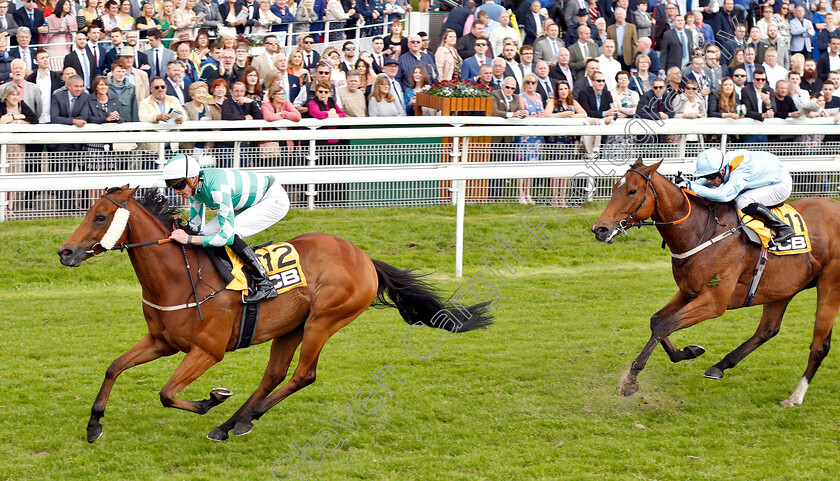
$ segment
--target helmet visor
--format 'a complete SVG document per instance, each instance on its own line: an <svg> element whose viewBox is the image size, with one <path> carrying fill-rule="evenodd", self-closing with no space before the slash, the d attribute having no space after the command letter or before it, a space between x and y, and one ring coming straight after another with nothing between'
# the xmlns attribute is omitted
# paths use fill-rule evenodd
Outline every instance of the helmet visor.
<svg viewBox="0 0 840 481"><path fill-rule="evenodd" d="M181 190L185 188L187 182L187 178L181 178L179 179L166 179L165 182L168 187L177 190Z"/></svg>

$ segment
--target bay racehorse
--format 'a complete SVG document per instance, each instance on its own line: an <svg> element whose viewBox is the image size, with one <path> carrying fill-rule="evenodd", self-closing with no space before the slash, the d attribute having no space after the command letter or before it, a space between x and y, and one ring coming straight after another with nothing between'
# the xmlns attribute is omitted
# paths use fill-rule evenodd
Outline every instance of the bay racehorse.
<svg viewBox="0 0 840 481"><path fill-rule="evenodd" d="M628 396L638 392L637 374L642 370L657 344L661 344L672 362L696 358L705 351L695 344L678 351L668 337L671 333L722 315L729 309L743 307L760 254L760 246L749 242L741 229L735 208L730 204L712 203L682 190L657 172L660 162L646 167L639 158L613 187L611 200L591 229L598 240L610 243L627 227L640 226L642 221L653 219L643 225L655 225L672 254L672 270L679 292L650 319L651 337L622 380L619 388L622 395ZM806 198L791 203L806 222L812 249L810 253L768 257L763 276L751 304L765 306L757 330L750 338L705 372L705 377L721 380L725 370L733 367L755 349L778 333L787 306L795 295L806 288L817 287L816 319L807 367L797 387L789 398L779 403L783 406L800 405L819 366L829 351L831 331L840 306L840 202L825 198ZM730 229L736 229L733 233L682 259L674 258L696 249Z"/></svg>
<svg viewBox="0 0 840 481"><path fill-rule="evenodd" d="M240 292L228 290L203 249L174 243L159 244L154 241L169 238L174 215L178 212L158 190L149 191L140 202L134 199L135 189L124 187L110 189L90 208L80 226L57 250L62 264L77 267L86 259L105 251L101 244L103 236L111 235L118 245L128 243L149 244L128 249L128 255L142 288L143 312L149 331L136 345L111 363L92 408L87 431L87 440L94 443L102 434L101 422L109 395L117 377L128 368L182 351L187 354L159 394L163 405L203 414L229 397L231 392L223 388L214 389L209 398L201 401L183 400L175 396L224 357L237 343L243 306ZM280 294L277 298L261 303L261 316L251 345L272 341L268 363L258 388L230 419L211 431L207 438L223 442L232 428L237 436L250 432L253 422L286 397L315 381L317 363L322 348L329 338L373 305L396 307L406 322L462 332L488 326L492 321L485 303L467 307L447 306L417 274L372 259L350 242L327 234L307 233L288 241L297 249L307 285ZM108 231L120 207L128 211L127 225L117 226L115 235ZM200 305L202 321L197 307L163 311L155 307L183 305L191 300L207 300ZM276 391L272 392L285 378L298 345L300 349L299 361L289 381Z"/></svg>

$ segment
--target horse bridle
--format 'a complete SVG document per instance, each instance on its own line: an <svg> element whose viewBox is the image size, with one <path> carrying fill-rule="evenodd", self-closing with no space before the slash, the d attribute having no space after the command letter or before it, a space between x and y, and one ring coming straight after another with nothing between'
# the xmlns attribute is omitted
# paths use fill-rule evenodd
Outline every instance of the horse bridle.
<svg viewBox="0 0 840 481"><path fill-rule="evenodd" d="M684 196L689 207L688 213L682 218L677 220L665 222L658 222L654 220L648 221L629 222L643 206L646 202L649 189L653 194L655 205L658 199L658 195L653 185L651 176L631 167L627 172L633 172L641 176L646 182L644 195L642 200L633 212L625 219L621 220L616 228L607 240L608 242L617 235L626 235L626 229L634 227L640 228L644 226L658 226L677 225L683 222L689 218L692 212L691 202L688 199L685 189L680 189Z"/></svg>
<svg viewBox="0 0 840 481"><path fill-rule="evenodd" d="M116 244L110 248L106 248L99 242L95 243L87 253L96 256L101 256L109 251L116 250L122 251L126 249L152 245L158 245L167 243L173 240L169 238L159 240L136 243L128 243ZM107 194L102 194L99 198L104 198L111 202L119 208L125 209L128 202L128 200L121 203L118 202L112 198ZM94 253L96 245L102 247L103 251L98 254ZM131 229L129 224L126 224L126 229L128 229L128 233L127 238L130 240Z"/></svg>

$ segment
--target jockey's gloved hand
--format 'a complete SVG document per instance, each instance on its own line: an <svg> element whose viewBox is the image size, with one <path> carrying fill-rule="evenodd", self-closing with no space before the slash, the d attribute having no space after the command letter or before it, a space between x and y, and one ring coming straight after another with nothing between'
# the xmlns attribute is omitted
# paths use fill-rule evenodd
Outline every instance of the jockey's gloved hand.
<svg viewBox="0 0 840 481"><path fill-rule="evenodd" d="M686 181L681 175L682 173L683 172L679 171L678 172L674 179L674 182L678 187L688 189L690 190L690 182Z"/></svg>

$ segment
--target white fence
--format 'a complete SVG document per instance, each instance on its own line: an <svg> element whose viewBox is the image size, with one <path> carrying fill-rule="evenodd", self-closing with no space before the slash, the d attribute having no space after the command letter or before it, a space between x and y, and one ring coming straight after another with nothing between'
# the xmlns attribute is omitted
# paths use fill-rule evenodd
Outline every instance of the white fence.
<svg viewBox="0 0 840 481"><path fill-rule="evenodd" d="M840 127L829 120L672 120L664 122L620 120L608 125L585 125L583 119L533 119L511 120L483 117L417 117L413 118L351 118L324 120L306 119L300 122L230 121L185 123L181 126L158 126L142 123L77 127L52 125L0 126L0 221L4 220L11 200L15 219L82 213L105 187L128 184L145 188L162 186L158 162L183 149L184 143L212 142L228 144L208 151L224 166L252 169L275 175L289 190L297 207L356 207L453 203L457 206L456 273L460 275L465 203L516 199L515 179L535 179L534 200L548 204L561 184L571 204L608 197L612 183L637 156L656 161L664 159L660 173L692 172L694 156L709 142L656 143L660 135L683 134L718 136L715 144L729 149L743 147L776 152L795 176L799 195L835 195L840 162L840 142L802 143L791 137L810 134L840 135ZM598 153L590 155L574 144L544 143L534 160L515 160L523 156L522 144L503 142L503 136L594 136L633 136L652 143L603 143ZM40 152L26 155L9 153L8 146L45 144L136 144L138 148L116 152ZM736 135L790 136L771 143L736 144L730 140ZM264 158L259 142L280 141L281 149ZM24 172L24 162L35 172Z"/></svg>

